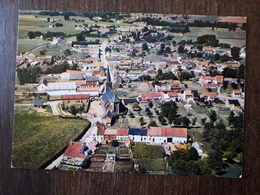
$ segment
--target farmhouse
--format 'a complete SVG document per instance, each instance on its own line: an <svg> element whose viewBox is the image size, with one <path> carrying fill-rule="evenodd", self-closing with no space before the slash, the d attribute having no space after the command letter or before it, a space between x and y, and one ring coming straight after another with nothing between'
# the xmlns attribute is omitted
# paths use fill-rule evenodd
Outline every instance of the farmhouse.
<svg viewBox="0 0 260 195"><path fill-rule="evenodd" d="M115 140L124 141L124 142L130 139L134 142L139 142L153 144L174 143L186 143L187 141L187 128L183 128L161 127L150 127L147 129L135 128L121 129L123 128L117 129L113 129L109 128L98 132L99 133L103 133L102 138L100 138L100 135L93 135L94 140L95 139L97 138L101 140L106 140L110 141Z"/></svg>
<svg viewBox="0 0 260 195"><path fill-rule="evenodd" d="M215 99L217 96L218 95L217 92L203 92L201 96L201 98L206 98L204 99L209 101L210 100L215 100Z"/></svg>
<svg viewBox="0 0 260 195"><path fill-rule="evenodd" d="M82 144L77 142L72 142L74 141L70 142L63 155L62 162L64 164L74 165L79 166L83 164L84 158L85 160L87 156L84 154L80 153L82 146Z"/></svg>
<svg viewBox="0 0 260 195"><path fill-rule="evenodd" d="M47 85L48 81L46 79L42 79L39 83L38 87L37 88L38 91L47 91L48 87L47 89Z"/></svg>

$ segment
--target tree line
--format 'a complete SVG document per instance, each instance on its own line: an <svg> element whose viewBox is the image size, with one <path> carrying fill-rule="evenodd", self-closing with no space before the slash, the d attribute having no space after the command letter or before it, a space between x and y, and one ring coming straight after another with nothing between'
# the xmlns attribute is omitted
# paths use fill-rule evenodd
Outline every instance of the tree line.
<svg viewBox="0 0 260 195"><path fill-rule="evenodd" d="M43 33L39 31L29 31L28 33L28 37L31 39L38 37L43 36L43 38L47 38L58 37L65 37L66 35L66 33L62 32L53 32L47 31L47 33Z"/></svg>

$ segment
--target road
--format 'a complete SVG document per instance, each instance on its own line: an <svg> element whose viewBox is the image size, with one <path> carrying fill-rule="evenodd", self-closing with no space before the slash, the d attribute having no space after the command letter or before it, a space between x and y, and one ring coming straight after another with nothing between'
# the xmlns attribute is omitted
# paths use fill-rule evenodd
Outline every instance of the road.
<svg viewBox="0 0 260 195"><path fill-rule="evenodd" d="M53 101L49 102L49 103L52 109L52 113L54 116L58 116L62 115L61 110L60 112L59 105L60 101Z"/></svg>
<svg viewBox="0 0 260 195"><path fill-rule="evenodd" d="M234 100L234 99L238 100L242 108L243 106L244 108L244 99L237 97L233 98L228 96L229 95L223 94L222 95L220 88L222 87L218 87L217 90L218 96L217 97L221 100L225 102L227 100Z"/></svg>

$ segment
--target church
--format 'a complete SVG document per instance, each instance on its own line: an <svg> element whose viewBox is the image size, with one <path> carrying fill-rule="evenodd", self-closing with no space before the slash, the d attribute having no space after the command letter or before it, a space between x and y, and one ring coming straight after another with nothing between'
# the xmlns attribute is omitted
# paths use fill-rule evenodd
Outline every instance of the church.
<svg viewBox="0 0 260 195"><path fill-rule="evenodd" d="M105 111L105 113L108 113L109 111L115 116L123 113L127 110L125 106L124 106L122 102L115 94L112 90L112 84L110 72L108 66L107 70L106 81L106 85L105 90L101 98L101 104L103 107Z"/></svg>

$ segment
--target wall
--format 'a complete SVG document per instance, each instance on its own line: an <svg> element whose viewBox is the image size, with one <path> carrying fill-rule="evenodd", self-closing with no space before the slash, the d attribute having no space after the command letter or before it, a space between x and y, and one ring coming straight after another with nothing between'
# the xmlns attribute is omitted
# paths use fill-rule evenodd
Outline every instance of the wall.
<svg viewBox="0 0 260 195"><path fill-rule="evenodd" d="M143 195L158 194L257 194L260 192L260 156L259 152L260 144L260 98L259 65L260 57L259 53L260 47L260 36L259 32L260 20L259 7L260 9L260 1L256 0L151 0L144 1L136 0L101 0L97 1L87 0L15 0L0 0L0 80L0 183L0 194L79 194L88 194L92 195L99 194L141 194ZM153 175L132 175L101 173L95 173L60 171L34 170L14 169L10 169L13 120L13 111L14 89L16 44L18 17L18 9L28 10L32 9L37 10L47 10L96 11L119 12L146 12L155 13L155 12L180 14L181 13L189 14L220 15L227 16L231 15L247 16L248 18L246 84L246 92L244 148L244 167L242 179L220 178L181 177Z"/></svg>

